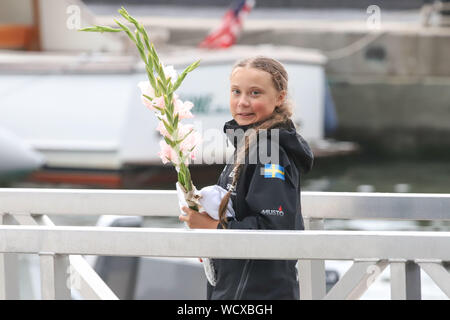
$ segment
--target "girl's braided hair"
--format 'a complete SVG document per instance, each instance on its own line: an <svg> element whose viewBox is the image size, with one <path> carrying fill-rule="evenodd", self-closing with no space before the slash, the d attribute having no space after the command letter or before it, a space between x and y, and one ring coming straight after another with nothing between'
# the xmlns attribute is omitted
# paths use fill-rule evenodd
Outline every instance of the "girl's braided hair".
<svg viewBox="0 0 450 320"><path fill-rule="evenodd" d="M243 167L243 160L248 152L249 148L249 141L256 141L255 136L258 134L259 130L267 130L278 126L285 123L291 118L293 111L293 104L289 99L285 99L281 105L276 106L271 116L261 123L254 127L248 139L245 139L244 148L241 147L237 152L237 160L233 168L234 174L231 188L222 199L219 208L219 221L223 228L226 228L227 223L226 210L231 194L231 192L235 190ZM239 67L246 67L253 68L267 72L272 75L272 82L275 88L279 92L285 90L287 94L288 84L288 75L283 65L278 61L272 58L261 56L257 56L238 61L233 67L232 72Z"/></svg>

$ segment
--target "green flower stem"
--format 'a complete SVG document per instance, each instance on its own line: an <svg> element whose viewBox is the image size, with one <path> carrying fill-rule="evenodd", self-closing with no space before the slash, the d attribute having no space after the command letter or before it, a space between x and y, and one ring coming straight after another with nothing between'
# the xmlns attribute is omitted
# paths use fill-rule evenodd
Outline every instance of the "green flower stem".
<svg viewBox="0 0 450 320"><path fill-rule="evenodd" d="M192 132L192 130L182 138L178 140L178 128L179 118L178 114L174 114L173 92L177 90L185 78L187 74L199 66L200 60L197 61L188 66L177 78L172 85L172 79L166 77L163 66L160 60L153 43L150 42L149 37L143 25L130 15L123 6L118 11L121 16L136 27L134 33L126 26L115 19L114 22L121 28L114 28L103 26L97 26L80 29L77 31L94 32L125 32L130 39L136 46L139 52L140 57L144 61L148 78L157 98L164 95L165 109L156 108L161 112L161 115L166 115L167 121L158 117L163 123L171 137L164 137L164 139L174 150L178 159L171 163L176 167L178 173L178 180L188 193L193 190L193 186L189 169L184 162L185 158L180 149L180 145L185 138ZM191 209L198 210L197 206L190 206ZM147 99L152 100L152 98L144 95Z"/></svg>

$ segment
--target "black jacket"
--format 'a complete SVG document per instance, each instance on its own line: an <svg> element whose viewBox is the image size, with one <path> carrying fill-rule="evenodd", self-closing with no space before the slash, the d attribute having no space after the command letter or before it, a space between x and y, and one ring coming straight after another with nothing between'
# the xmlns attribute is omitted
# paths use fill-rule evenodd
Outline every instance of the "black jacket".
<svg viewBox="0 0 450 320"><path fill-rule="evenodd" d="M251 164L246 163L243 168L236 187L236 192L232 192L231 197L233 208L236 214L235 219L229 219L227 229L265 229L288 230L305 230L301 213L300 192L300 175L311 170L313 162L313 155L306 141L297 132L291 120L279 128L279 164L275 167L285 174L274 177L269 174L265 177L264 172L265 164L261 163ZM207 299L299 299L299 288L296 265L297 260L266 260L244 259L211 259L216 270L217 278L216 286L207 285ZM226 164L217 184L228 190L232 182L231 172L234 164ZM247 130L255 125L240 126L233 120L225 124L224 131L240 129ZM232 141L236 146L237 141ZM222 228L219 223L218 229Z"/></svg>

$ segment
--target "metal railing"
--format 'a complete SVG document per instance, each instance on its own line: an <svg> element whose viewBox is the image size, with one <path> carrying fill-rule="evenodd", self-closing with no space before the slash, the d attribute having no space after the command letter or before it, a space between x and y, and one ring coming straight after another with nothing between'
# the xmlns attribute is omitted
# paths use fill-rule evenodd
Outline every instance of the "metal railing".
<svg viewBox="0 0 450 320"><path fill-rule="evenodd" d="M17 259L13 256L18 253L39 254L41 277L41 293L43 299L70 299L70 287L75 281L80 294L86 299L117 299L116 295L112 292L81 255L192 257L269 259L289 259L298 260L301 299L359 299L381 272L389 265L391 274L391 299L421 299L420 269L424 270L441 290L450 298L450 275L442 263L450 260L450 232L408 231L323 231L324 219L373 219L450 221L450 194L405 194L302 192L302 209L306 231L260 230L194 230L163 228L134 228L55 226L46 215L121 215L144 216L178 216L179 212L176 191L125 190L27 189L0 189L0 273L0 299L13 299L18 297ZM327 292L325 286L325 260L350 260L354 263L338 282ZM7 225L15 222L21 225ZM218 244L227 243L226 247Z"/></svg>

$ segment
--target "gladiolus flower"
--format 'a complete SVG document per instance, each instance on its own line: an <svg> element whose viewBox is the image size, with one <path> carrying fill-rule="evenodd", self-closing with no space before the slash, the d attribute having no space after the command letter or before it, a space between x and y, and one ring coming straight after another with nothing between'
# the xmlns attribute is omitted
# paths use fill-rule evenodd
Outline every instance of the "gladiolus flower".
<svg viewBox="0 0 450 320"><path fill-rule="evenodd" d="M167 130L165 126L163 121L161 119L158 124L157 129L160 133L161 135L166 137L170 137L170 133ZM167 123L167 119L165 115L163 118Z"/></svg>
<svg viewBox="0 0 450 320"><path fill-rule="evenodd" d="M166 78L167 80L170 76L171 80L171 81L173 84L176 80L178 76L176 71L173 66L163 66L163 71Z"/></svg>
<svg viewBox="0 0 450 320"><path fill-rule="evenodd" d="M149 108L153 110L154 110L152 102L144 96L144 94L148 96L153 99L155 97L155 93L154 90L149 81L142 81L138 83L138 87L140 88L142 94L141 96L141 100L144 105Z"/></svg>
<svg viewBox="0 0 450 320"><path fill-rule="evenodd" d="M165 103L164 96L159 96L161 97L155 97L152 101L152 108L154 109L155 106L161 109L164 109L165 107Z"/></svg>
<svg viewBox="0 0 450 320"><path fill-rule="evenodd" d="M158 154L162 160L163 163L165 164L169 162L176 163L177 159L177 156L175 151L163 140L160 141L160 146L161 150Z"/></svg>
<svg viewBox="0 0 450 320"><path fill-rule="evenodd" d="M193 125L187 124L189 125L179 125L178 131L178 135L179 139L185 138L184 139L180 144L180 150L181 150L183 154L190 154L192 159L193 153L194 152L190 150L193 149L201 143L201 135L197 132L193 130Z"/></svg>
<svg viewBox="0 0 450 320"><path fill-rule="evenodd" d="M193 106L194 106L192 102L188 101L185 101L183 104L183 101L179 99L174 99L174 113L179 115L179 119L193 118L194 117L190 110L191 110Z"/></svg>

